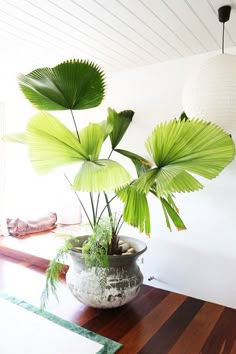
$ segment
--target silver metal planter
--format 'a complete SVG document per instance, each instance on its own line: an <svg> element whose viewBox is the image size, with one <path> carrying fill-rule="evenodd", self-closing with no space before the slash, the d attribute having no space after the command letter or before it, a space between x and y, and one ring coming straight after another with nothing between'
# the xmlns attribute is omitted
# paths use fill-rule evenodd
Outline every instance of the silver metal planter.
<svg viewBox="0 0 236 354"><path fill-rule="evenodd" d="M95 272L95 268L88 268L85 264L80 252L70 251L71 263L66 276L67 285L75 297L81 302L89 306L97 308L112 308L119 307L133 300L138 294L143 281L143 276L136 262L139 256L146 251L147 247L142 241L129 237L120 236L120 239L126 241L136 250L135 254L119 256L109 256L109 268L105 269L106 275L106 286L101 288L99 280ZM88 236L78 237L81 246Z"/></svg>

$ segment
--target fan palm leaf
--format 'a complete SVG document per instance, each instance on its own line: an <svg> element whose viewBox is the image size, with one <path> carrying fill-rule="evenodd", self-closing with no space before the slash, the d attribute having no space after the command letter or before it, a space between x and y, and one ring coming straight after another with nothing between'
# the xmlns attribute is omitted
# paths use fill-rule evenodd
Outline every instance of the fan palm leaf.
<svg viewBox="0 0 236 354"><path fill-rule="evenodd" d="M119 149L115 149L115 151L124 156L128 157L133 163L136 169L136 170L138 177L145 173L147 171L151 168L153 164L152 163L141 156L139 155L126 150Z"/></svg>
<svg viewBox="0 0 236 354"><path fill-rule="evenodd" d="M80 136L80 142L75 133L71 132L68 128L57 119L48 113L44 112L41 112L37 114L29 121L26 134L26 141L29 147L29 156L34 168L36 169L38 173L46 173L55 168L67 164L88 160L97 160L99 156L103 141L104 141L106 132L105 126L98 124L90 124L79 132Z"/></svg>
<svg viewBox="0 0 236 354"><path fill-rule="evenodd" d="M148 236L150 233L150 215L148 203L146 195L144 193L138 192L134 184L130 184L130 185L125 187L121 189L116 192L118 196L124 204L123 217L124 221L133 226L139 228L139 232L145 232Z"/></svg>
<svg viewBox="0 0 236 354"><path fill-rule="evenodd" d="M112 147L112 149L115 149L123 137L131 122L133 117L134 113L132 110L128 110L117 113L114 109L108 108L108 113L107 122L111 124L113 128L110 134L110 138Z"/></svg>
<svg viewBox="0 0 236 354"><path fill-rule="evenodd" d="M55 168L63 165L85 160L86 158L86 153L78 139L73 132L72 132L53 116L45 112L40 112L31 119L28 124L26 134L26 139L29 149L29 157L33 166L39 174L47 173Z"/></svg>
<svg viewBox="0 0 236 354"><path fill-rule="evenodd" d="M106 127L104 125L104 127L98 124L94 124L90 123L90 124L79 132L81 146L82 146L85 152L86 159L91 160L97 160L99 156L101 149L103 143L105 138L105 131Z"/></svg>
<svg viewBox="0 0 236 354"><path fill-rule="evenodd" d="M201 189L203 186L191 173L197 174L210 179L215 177L234 159L235 151L235 147L231 136L214 124L195 119L190 120L188 119L177 120L175 119L171 121L160 125L156 127L151 135L147 140L146 146L156 165L139 176L139 178L132 183L132 192L125 188L118 194L124 202L125 220L129 223L143 229L143 203L141 200L150 192L160 199L166 220L167 226L171 229L170 218L179 231L186 228L178 214L178 210L171 195L175 192L189 192Z"/></svg>
<svg viewBox="0 0 236 354"><path fill-rule="evenodd" d="M235 153L235 147L231 137L224 130L213 123L208 122L197 119L185 120L175 120L161 124L156 128L146 142L146 146L156 165L160 168L164 166L174 165L189 171L210 179L215 177L233 160Z"/></svg>
<svg viewBox="0 0 236 354"><path fill-rule="evenodd" d="M122 187L130 182L131 178L129 174L122 165L115 161L106 159L101 159L96 161L85 161L81 166L74 180L73 187L74 190L94 192L106 192L113 191L118 188Z"/></svg>
<svg viewBox="0 0 236 354"><path fill-rule="evenodd" d="M98 66L91 62L80 60L71 60L62 63L52 68L40 68L33 71L26 75L20 74L18 77L18 82L21 89L26 98L36 107L41 110L64 110L68 109L73 110L77 110L86 109L98 106L104 98L105 90L104 73Z"/></svg>
<svg viewBox="0 0 236 354"><path fill-rule="evenodd" d="M162 198L160 198L166 221L166 224L167 226L170 230L171 232L171 227L169 218L171 219L175 226L178 230L185 230L186 228L185 224L184 223L176 211L166 199Z"/></svg>
<svg viewBox="0 0 236 354"><path fill-rule="evenodd" d="M158 197L170 194L174 192L188 192L200 189L203 186L190 173L197 174L206 178L211 179L215 177L234 159L235 151L235 147L231 136L222 129L214 124L197 119L187 120L174 120L157 126L146 142L146 146L149 152L156 164L156 176L155 180ZM142 175L138 183L141 191L143 190L147 191L147 186L145 186L145 175Z"/></svg>

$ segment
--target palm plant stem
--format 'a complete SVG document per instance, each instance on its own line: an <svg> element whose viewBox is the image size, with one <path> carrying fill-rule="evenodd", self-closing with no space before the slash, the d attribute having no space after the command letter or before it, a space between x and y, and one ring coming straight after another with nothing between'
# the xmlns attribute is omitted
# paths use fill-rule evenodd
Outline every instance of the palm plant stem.
<svg viewBox="0 0 236 354"><path fill-rule="evenodd" d="M100 193L98 193L96 205L96 210L95 215L96 213L96 220L98 215L98 210L100 198Z"/></svg>
<svg viewBox="0 0 236 354"><path fill-rule="evenodd" d="M91 204L92 211L93 217L93 223L95 227L96 224L96 216L94 204L93 193L91 192L89 192Z"/></svg>
<svg viewBox="0 0 236 354"><path fill-rule="evenodd" d="M77 126L74 115L72 110L70 110L72 117L73 121L76 131L77 136L80 143L80 138Z"/></svg>
<svg viewBox="0 0 236 354"><path fill-rule="evenodd" d="M108 157L109 160L113 152L113 149L112 149Z"/></svg>
<svg viewBox="0 0 236 354"><path fill-rule="evenodd" d="M94 227L92 221L91 221L89 216L86 210L86 209L83 204L79 196L76 191L74 191L75 195L79 202L85 214L92 229L93 231ZM64 172L64 175L71 187L72 187L72 184L69 179L67 175Z"/></svg>
<svg viewBox="0 0 236 354"><path fill-rule="evenodd" d="M106 204L107 208L110 221L112 233L113 234L115 233L114 226L113 218L111 209L107 194L104 191L104 195L106 202Z"/></svg>
<svg viewBox="0 0 236 354"><path fill-rule="evenodd" d="M98 224L104 212L107 208L107 203L104 208L102 210L97 220L97 224ZM108 202L109 205L112 201L113 200L118 196L114 195Z"/></svg>
<svg viewBox="0 0 236 354"><path fill-rule="evenodd" d="M120 224L119 228L116 228L116 234L118 235L124 223L124 222L123 220ZM123 216L124 215L121 215L121 219Z"/></svg>
<svg viewBox="0 0 236 354"><path fill-rule="evenodd" d="M116 224L115 231L116 234L118 234L119 226L122 219L123 215L121 214Z"/></svg>

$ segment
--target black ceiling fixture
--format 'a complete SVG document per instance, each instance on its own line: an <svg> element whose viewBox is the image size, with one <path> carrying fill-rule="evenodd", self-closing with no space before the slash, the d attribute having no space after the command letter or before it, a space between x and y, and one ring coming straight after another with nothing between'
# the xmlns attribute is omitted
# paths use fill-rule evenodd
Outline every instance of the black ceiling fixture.
<svg viewBox="0 0 236 354"><path fill-rule="evenodd" d="M230 19L231 7L230 5L226 5L221 7L218 9L218 16L219 22L222 22L223 24L222 41L222 54L224 54L224 38L225 26L225 22L226 22Z"/></svg>

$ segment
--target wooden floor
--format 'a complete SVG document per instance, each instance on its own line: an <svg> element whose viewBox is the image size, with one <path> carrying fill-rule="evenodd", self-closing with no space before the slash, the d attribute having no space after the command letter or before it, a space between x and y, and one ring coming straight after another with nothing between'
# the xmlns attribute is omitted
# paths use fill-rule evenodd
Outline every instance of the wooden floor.
<svg viewBox="0 0 236 354"><path fill-rule="evenodd" d="M81 304L71 295L66 286L62 285L59 290L60 304L51 299L47 310L63 318L123 344L123 348L118 353L123 354L134 354L138 353L147 354L196 354L236 354L236 310L158 289L147 286L143 286L139 295L133 302L118 309L108 310L93 309ZM44 284L44 268L30 264L29 260L21 261L0 254L0 289L26 301L38 306L39 296Z"/></svg>

